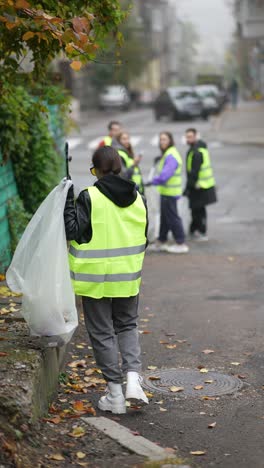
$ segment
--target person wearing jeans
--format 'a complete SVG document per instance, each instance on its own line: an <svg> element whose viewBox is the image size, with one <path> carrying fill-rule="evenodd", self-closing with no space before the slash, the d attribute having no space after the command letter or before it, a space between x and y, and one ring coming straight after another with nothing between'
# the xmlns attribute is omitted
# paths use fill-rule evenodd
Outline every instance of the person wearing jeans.
<svg viewBox="0 0 264 468"><path fill-rule="evenodd" d="M98 405L101 410L119 414L126 413L126 399L137 406L148 404L148 400L141 386L141 354L138 331L138 302L142 268L147 242L147 209L144 200L137 190L135 183L119 177L121 170L121 160L116 150L108 145L97 149L93 156L92 174L97 176L97 183L81 192L75 204L73 186L69 190L64 212L66 236L70 241L69 260L71 276L75 293L82 297L85 322L91 341L96 361L107 383L107 393L100 398ZM125 397L123 394L122 385L124 373L127 383ZM122 365L119 364L119 351L122 359Z"/></svg>
<svg viewBox="0 0 264 468"><path fill-rule="evenodd" d="M160 231L158 241L153 249L177 254L186 253L189 251L188 247L185 243L185 235L182 220L178 212L178 202L182 194L182 159L174 144L173 136L167 132L160 133L160 149L162 153L161 157L157 158L158 168L158 175L147 185L152 185L156 186L160 194ZM168 245L168 232L172 232L175 241L175 245Z"/></svg>

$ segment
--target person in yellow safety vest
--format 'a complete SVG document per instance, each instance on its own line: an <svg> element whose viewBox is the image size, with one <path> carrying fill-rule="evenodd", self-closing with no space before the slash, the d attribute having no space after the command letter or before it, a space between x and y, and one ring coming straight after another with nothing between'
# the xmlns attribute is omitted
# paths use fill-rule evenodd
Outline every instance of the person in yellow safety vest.
<svg viewBox="0 0 264 468"><path fill-rule="evenodd" d="M160 149L162 154L160 158L156 158L158 161L158 174L148 185L152 185L156 186L160 195L160 231L158 241L154 249L178 254L187 253L189 249L185 242L185 235L182 220L178 212L178 202L182 195L182 158L175 146L172 134L168 132L162 132L160 135ZM171 231L175 240L175 244L171 245L167 244L169 231Z"/></svg>
<svg viewBox="0 0 264 468"><path fill-rule="evenodd" d="M116 145L117 139L121 132L121 126L120 122L116 121L110 121L108 125L108 131L109 131L108 135L103 138L99 144L98 148L99 147L106 146L111 146L115 147Z"/></svg>
<svg viewBox="0 0 264 468"><path fill-rule="evenodd" d="M187 182L184 193L189 199L189 203L192 218L190 226L190 235L193 240L202 241L208 241L207 232L207 215L206 206L217 202L217 197L216 192L215 181L211 162L211 158L206 143L198 138L197 129L191 128L186 131L186 140L189 147L186 160Z"/></svg>
<svg viewBox="0 0 264 468"><path fill-rule="evenodd" d="M144 196L144 184L142 175L141 170L139 165L141 161L142 157L141 155L135 155L133 148L131 143L129 134L126 132L121 132L117 140L119 144L116 148L121 158L122 164L123 170L122 168L122 173L123 177L134 182L136 185L139 192Z"/></svg>
<svg viewBox="0 0 264 468"><path fill-rule="evenodd" d="M66 236L70 243L69 258L70 272L75 293L82 297L85 322L92 344L96 362L107 382L107 394L100 398L98 405L101 410L119 414L126 413L126 400L139 406L149 403L140 383L141 357L138 332L138 303L142 269L147 243L147 209L143 199L136 189L135 184L119 176L121 169L121 160L115 148L105 146L96 150L93 156L91 172L98 179L93 186L82 191L75 204L73 186L69 189L64 212L64 216ZM123 374L126 374L127 383L125 397L122 390ZM122 357L122 370L119 363L119 351Z"/></svg>

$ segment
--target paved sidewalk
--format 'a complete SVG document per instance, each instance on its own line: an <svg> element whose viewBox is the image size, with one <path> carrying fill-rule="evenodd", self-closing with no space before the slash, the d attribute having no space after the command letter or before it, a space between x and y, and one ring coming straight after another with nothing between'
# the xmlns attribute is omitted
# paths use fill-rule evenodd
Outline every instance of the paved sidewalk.
<svg viewBox="0 0 264 468"><path fill-rule="evenodd" d="M224 143L233 144L251 145L264 146L264 134L263 130L264 118L264 102L241 102L237 110L229 108L223 113L217 121L214 129L217 139Z"/></svg>

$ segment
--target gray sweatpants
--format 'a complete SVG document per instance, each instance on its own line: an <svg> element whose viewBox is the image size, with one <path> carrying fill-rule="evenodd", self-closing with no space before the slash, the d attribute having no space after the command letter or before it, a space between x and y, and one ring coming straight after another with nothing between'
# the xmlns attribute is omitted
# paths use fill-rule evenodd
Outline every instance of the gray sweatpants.
<svg viewBox="0 0 264 468"><path fill-rule="evenodd" d="M101 370L106 381L111 381L117 383L122 383L123 372L132 371L140 372L141 368L139 337L137 324L138 314L138 296L126 298L109 298L95 299L88 297L82 297L85 322L87 330L89 334L93 349L97 365ZM122 370L119 363L119 352L120 350L122 361Z"/></svg>

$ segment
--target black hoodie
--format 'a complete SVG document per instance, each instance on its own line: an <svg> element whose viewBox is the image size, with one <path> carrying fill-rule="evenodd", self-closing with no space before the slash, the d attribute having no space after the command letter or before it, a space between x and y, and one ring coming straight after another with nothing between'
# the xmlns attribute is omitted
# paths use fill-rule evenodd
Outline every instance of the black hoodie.
<svg viewBox="0 0 264 468"><path fill-rule="evenodd" d="M91 212L91 200L87 189L82 191L76 201L76 204L74 201L74 190L72 185L68 192L68 194L64 211L64 217L66 236L67 240L70 241L74 240L80 244L90 242L92 237ZM98 190L119 207L125 208L133 204L137 197L136 185L132 182L115 175L107 175L94 184ZM145 200L142 196L145 206L146 206ZM146 237L147 235L147 228L146 230Z"/></svg>

